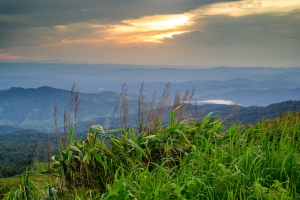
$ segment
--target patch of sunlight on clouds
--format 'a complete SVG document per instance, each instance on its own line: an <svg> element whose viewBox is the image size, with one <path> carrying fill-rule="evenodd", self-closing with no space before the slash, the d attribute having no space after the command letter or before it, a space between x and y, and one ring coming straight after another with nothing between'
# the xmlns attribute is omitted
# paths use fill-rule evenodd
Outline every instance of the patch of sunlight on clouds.
<svg viewBox="0 0 300 200"><path fill-rule="evenodd" d="M300 0L242 0L235 2L222 2L200 7L188 12L180 14L158 15L145 16L135 19L125 19L116 23L110 24L103 24L99 21L85 22L55 26L53 27L58 35L64 37L59 44L93 44L98 45L102 43L128 44L132 45L149 44L156 44L163 43L168 38L172 38L176 35L188 33L197 30L201 30L203 23L200 22L211 16L218 16L222 15L232 17L240 17L249 15L264 14L275 14L282 15L287 14L295 10L300 10Z"/></svg>
<svg viewBox="0 0 300 200"><path fill-rule="evenodd" d="M106 30L108 36L105 38L108 40L112 40L118 43L136 43L149 42L160 43L163 39L167 38L171 38L175 35L181 34L192 31L191 26L194 22L191 15L187 14L178 14L174 15L162 15L146 16L136 19L123 20L121 25L116 25Z"/></svg>
<svg viewBox="0 0 300 200"><path fill-rule="evenodd" d="M61 44L66 43L89 43L89 41L94 43L105 42L112 42L120 44L149 43L161 43L166 38L171 38L175 35L177 35L193 31L191 27L194 23L192 15L188 14L177 14L173 15L162 15L146 16L136 19L127 19L122 21L118 24L103 24L95 22L93 23L86 23L86 22L55 26L53 27L57 34L64 34L67 30L69 35L60 42ZM83 32L80 30L84 30L85 34L81 36L77 33Z"/></svg>
<svg viewBox="0 0 300 200"><path fill-rule="evenodd" d="M212 4L204 7L201 7L191 12L197 16L225 15L236 17L244 16L248 15L261 14L275 13L280 14L287 14L295 10L300 10L300 0L243 0L236 2L225 2Z"/></svg>

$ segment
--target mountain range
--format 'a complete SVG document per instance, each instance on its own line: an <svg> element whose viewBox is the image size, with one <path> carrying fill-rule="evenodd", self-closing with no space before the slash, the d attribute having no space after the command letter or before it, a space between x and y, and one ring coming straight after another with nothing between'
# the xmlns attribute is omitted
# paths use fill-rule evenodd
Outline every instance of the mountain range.
<svg viewBox="0 0 300 200"><path fill-rule="evenodd" d="M58 106L58 120L60 129L62 129L63 117L64 109L69 109L69 101L70 91L44 86L34 89L27 89L14 87L7 90L0 91L0 133L19 130L20 129L32 129L44 131L46 127L50 131L54 131L54 117L53 113L55 104ZM196 109L203 111L203 115L213 112L221 117L224 117L234 110L234 116L228 117L229 122L236 120L241 123L253 123L261 119L274 118L287 111L300 110L300 105L299 101L290 101L292 100L269 105L265 107L255 106L245 107L239 104L233 105L224 105L212 104L198 105ZM86 130L93 119L96 124L101 124L107 119L111 120L114 110L115 105L119 95L117 92L104 91L99 93L80 93L79 126L81 130ZM300 89L281 89L264 91L246 90L239 91L239 94L251 94L255 98L263 98L266 94L270 96L276 97L276 94L280 93L287 94L282 97L278 95L278 101L280 98L288 98L293 95L294 99L300 99ZM133 116L137 111L137 99L134 94L133 96L129 96L130 110ZM132 118L131 124L135 125L134 116ZM218 96L210 94L212 98L217 98ZM235 93L233 91L227 93Z"/></svg>
<svg viewBox="0 0 300 200"><path fill-rule="evenodd" d="M266 106L270 104L290 100L299 100L300 76L300 68L245 67L222 67L210 68L200 67L190 68L182 66L181 68L175 68L171 66L157 66L98 64L79 64L13 63L0 63L0 90L7 90L13 87L32 88L47 86L58 89L69 90L75 81L81 93L99 93L106 91L120 92L123 83L126 83L129 92L132 97L137 98L141 84L145 84L144 93L149 102L154 91L160 96L165 86L169 81L171 84L171 92L173 95L176 91L182 93L195 86L197 90L195 97L198 101L219 99L238 103L244 106Z"/></svg>

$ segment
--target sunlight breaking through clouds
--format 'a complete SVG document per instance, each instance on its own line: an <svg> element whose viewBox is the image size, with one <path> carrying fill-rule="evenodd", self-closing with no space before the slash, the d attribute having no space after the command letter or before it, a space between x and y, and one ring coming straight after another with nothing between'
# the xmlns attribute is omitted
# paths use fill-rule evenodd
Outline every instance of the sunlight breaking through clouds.
<svg viewBox="0 0 300 200"><path fill-rule="evenodd" d="M197 30L198 31L203 28L201 21L210 16L217 16L224 15L230 17L240 17L249 15L266 14L271 13L280 15L287 14L295 10L300 8L300 0L243 0L236 2L222 2L200 7L189 12L181 14L144 16L136 19L125 19L119 22L112 24L102 24L95 21L91 22L84 22L72 24L54 26L54 28L58 34L67 34L70 36L61 40L60 44L96 44L108 42L118 44L130 44L137 45L146 43L163 43L166 38L172 38L176 35L187 33ZM77 33L86 33L81 35Z"/></svg>
<svg viewBox="0 0 300 200"><path fill-rule="evenodd" d="M147 16L137 19L131 19L122 21L122 25L117 25L107 30L106 31L107 35L106 39L115 41L119 43L130 43L149 42L160 43L165 38L171 38L176 35L192 31L189 27L194 23L192 20L190 15L186 14L180 14L176 15L161 15Z"/></svg>

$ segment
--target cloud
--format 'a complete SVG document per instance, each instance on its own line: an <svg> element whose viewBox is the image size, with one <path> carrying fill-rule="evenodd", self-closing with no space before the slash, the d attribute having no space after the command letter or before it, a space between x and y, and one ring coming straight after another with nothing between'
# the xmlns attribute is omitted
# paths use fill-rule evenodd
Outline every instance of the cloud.
<svg viewBox="0 0 300 200"><path fill-rule="evenodd" d="M104 90L103 86L102 88L101 86L98 90L98 92L100 92Z"/></svg>
<svg viewBox="0 0 300 200"><path fill-rule="evenodd" d="M0 50L0 61L22 61L26 60L26 58L20 55L16 55L8 53L2 50Z"/></svg>
<svg viewBox="0 0 300 200"><path fill-rule="evenodd" d="M72 43L85 44L93 43L112 42L120 44L135 44L139 45L145 43L163 43L168 38L172 38L178 35L189 33L193 31L204 31L208 22L218 16L237 17L245 19L246 16L253 16L265 14L272 14L285 15L297 9L294 8L300 7L300 2L296 0L287 1L279 0L275 1L267 0L243 0L236 2L221 2L199 7L193 10L179 14L144 15L136 18L123 18L125 19L110 22L97 19L81 22L57 25L47 28L50 29L49 34L56 38L61 38L60 42L61 44ZM43 28L34 28L36 34L41 35L46 32ZM224 23L224 25L228 24L229 19L226 18L227 22L221 19ZM219 30L226 29L226 28L220 26ZM49 40L49 43L53 44L53 40ZM87 11L90 9L83 9ZM258 20L256 23L260 23Z"/></svg>
<svg viewBox="0 0 300 200"><path fill-rule="evenodd" d="M93 0L86 2L79 0L65 0L58 3L48 0L43 1L31 0L24 2L0 1L0 49L7 49L13 55L22 54L25 58L55 60L75 60L79 62L103 62L145 64L206 65L226 65L253 66L262 65L293 66L299 64L300 36L299 0L242 0L238 1L194 0L126 0L107 1L103 0Z"/></svg>
<svg viewBox="0 0 300 200"><path fill-rule="evenodd" d="M285 15L296 10L300 11L300 1L296 0L242 0L237 2L225 2L217 3L199 8L191 12L197 15L204 16L221 15L225 15L235 17L250 15L265 14L272 13L276 13L281 15Z"/></svg>
<svg viewBox="0 0 300 200"><path fill-rule="evenodd" d="M104 31L105 35L106 33L105 40L115 41L119 43L131 43L148 42L161 43L164 38L171 38L175 35L186 33L191 31L190 26L194 23L190 18L189 14L178 14L174 15L161 15L145 16L141 18L135 19L131 19L123 20L121 24L113 26Z"/></svg>

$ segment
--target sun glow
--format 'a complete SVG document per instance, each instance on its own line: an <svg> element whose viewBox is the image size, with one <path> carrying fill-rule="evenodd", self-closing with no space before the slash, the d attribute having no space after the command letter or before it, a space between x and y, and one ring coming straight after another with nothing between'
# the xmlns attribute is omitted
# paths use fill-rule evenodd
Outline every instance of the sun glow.
<svg viewBox="0 0 300 200"><path fill-rule="evenodd" d="M199 7L194 10L181 14L144 16L134 19L127 19L111 24L103 24L99 21L85 22L63 25L54 26L54 32L58 35L65 35L65 39L61 40L61 44L101 44L106 43L108 44L143 45L163 43L169 38L173 38L174 36L189 33L193 31L205 31L205 20L212 16L238 17L242 17L250 15L270 14L275 15L284 15L300 9L300 0L241 0L240 1L228 2L221 2Z"/></svg>
<svg viewBox="0 0 300 200"><path fill-rule="evenodd" d="M191 31L189 28L190 25L193 24L191 17L186 14L181 14L177 15L163 15L147 16L137 19L126 20L122 21L123 25L117 25L107 31L109 36L105 39L117 41L119 43L145 42L149 42L160 43L163 39L167 38L171 38L175 35L186 33Z"/></svg>
<svg viewBox="0 0 300 200"><path fill-rule="evenodd" d="M188 23L189 19L189 17L184 15L165 15L167 16L161 15L157 15L159 16L154 16L144 17L140 19L134 20L127 20L123 22L131 26L148 29L151 30L163 30L176 28Z"/></svg>

